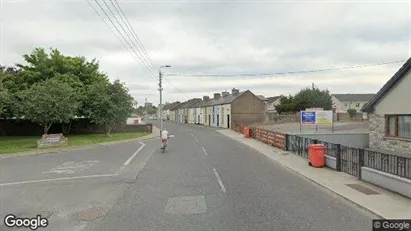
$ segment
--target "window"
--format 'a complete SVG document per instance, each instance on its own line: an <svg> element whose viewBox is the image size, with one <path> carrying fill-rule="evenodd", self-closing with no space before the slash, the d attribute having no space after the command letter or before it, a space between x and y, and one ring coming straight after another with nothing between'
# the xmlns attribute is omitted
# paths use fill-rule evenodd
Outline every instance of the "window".
<svg viewBox="0 0 411 231"><path fill-rule="evenodd" d="M347 103L344 104L346 108L348 105Z"/></svg>
<svg viewBox="0 0 411 231"><path fill-rule="evenodd" d="M356 103L356 106L357 108L360 107L360 103Z"/></svg>
<svg viewBox="0 0 411 231"><path fill-rule="evenodd" d="M409 138L411 139L411 115L390 115L386 117L386 135L390 137Z"/></svg>

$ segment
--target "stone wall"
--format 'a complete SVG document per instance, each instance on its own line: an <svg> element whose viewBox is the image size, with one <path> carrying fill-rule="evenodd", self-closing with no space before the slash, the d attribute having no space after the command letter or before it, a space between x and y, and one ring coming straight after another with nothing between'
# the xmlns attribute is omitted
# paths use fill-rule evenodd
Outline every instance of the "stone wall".
<svg viewBox="0 0 411 231"><path fill-rule="evenodd" d="M387 150L399 153L406 154L411 154L411 142L402 140L395 139L385 138L385 119L384 115L371 114L369 115L370 133L370 138L369 136L370 144L370 148L381 149Z"/></svg>

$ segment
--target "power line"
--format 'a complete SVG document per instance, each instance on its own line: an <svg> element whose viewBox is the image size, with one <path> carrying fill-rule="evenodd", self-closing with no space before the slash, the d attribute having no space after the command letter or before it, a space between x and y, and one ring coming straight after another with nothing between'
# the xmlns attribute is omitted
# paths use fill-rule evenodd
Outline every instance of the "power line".
<svg viewBox="0 0 411 231"><path fill-rule="evenodd" d="M111 23L123 39L120 38L114 30L107 22L104 18L95 8L91 3L90 0L86 0L89 5L106 25L120 41L125 48L129 51L134 59L136 59L136 61L142 62L140 57L134 52L133 54L132 47L127 40L123 35L116 25L111 19L110 17L99 3L95 0L95 1L99 7L103 12L107 18ZM140 60L141 61L137 60L135 56L137 56ZM145 66L144 62L143 65L144 66ZM128 48L127 46L128 44Z"/></svg>
<svg viewBox="0 0 411 231"><path fill-rule="evenodd" d="M282 72L270 73L240 74L167 74L167 76L183 76L202 77L250 77L267 76L280 75L301 74L312 73L321 72L332 71L345 70L359 68L371 67L376 66L380 66L389 64L402 63L406 62L408 60L400 60L396 61L388 62L373 64L358 65L345 67L340 67L321 69L308 70L292 71Z"/></svg>
<svg viewBox="0 0 411 231"><path fill-rule="evenodd" d="M125 32L126 36L130 39L131 43L131 44L135 46L132 39L131 39L129 35L117 18L114 13L111 9L109 5L108 5L106 1L103 1L103 2L109 10L113 16L114 18L120 26L123 31ZM146 63L145 64L142 58L141 60L141 57L137 55L139 59L140 59L144 66L146 66L148 69L151 74L153 74L154 77L156 77L156 76L152 70L148 67L147 67ZM130 46L135 53L137 54L137 53L134 48L134 47L130 45ZM94 1L97 3L97 0ZM139 53L141 54L140 50Z"/></svg>
<svg viewBox="0 0 411 231"><path fill-rule="evenodd" d="M151 68L151 70L155 70L155 66L153 64L151 59L143 45L139 39L137 35L124 12L121 7L116 0L114 0L115 4L111 1L110 1L116 11L120 16L126 27L134 39L134 46L136 47L139 52L144 58L147 64L148 68ZM129 37L132 42L133 40L128 36ZM135 45L136 43L137 45L137 46Z"/></svg>
<svg viewBox="0 0 411 231"><path fill-rule="evenodd" d="M121 12L121 13L125 19L126 20L126 24L134 37L137 40L140 47L143 51L143 52L146 56L146 57L153 68L156 69L156 67L153 63L152 59L151 58L147 52L147 51L144 47L135 31L131 24L127 18L126 15L119 4L117 0L114 0L114 1Z"/></svg>

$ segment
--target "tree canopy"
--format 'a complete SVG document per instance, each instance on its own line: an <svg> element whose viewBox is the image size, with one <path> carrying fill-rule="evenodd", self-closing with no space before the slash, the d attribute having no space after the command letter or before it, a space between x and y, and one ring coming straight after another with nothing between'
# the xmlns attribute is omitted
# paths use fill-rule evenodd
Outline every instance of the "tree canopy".
<svg viewBox="0 0 411 231"><path fill-rule="evenodd" d="M49 53L43 48L36 48L29 54L23 55L24 64L20 63L13 67L0 66L0 118L6 118L28 119L44 127L45 134L53 123L65 123L76 117L87 117L97 123L104 124L108 127L107 134L109 134L113 126L124 122L131 113L135 102L125 85L118 80L111 82L106 74L100 71L98 62L94 59L90 61L82 56L66 56L56 49L50 48Z"/></svg>
<svg viewBox="0 0 411 231"><path fill-rule="evenodd" d="M332 110L332 101L331 96L328 90L321 90L317 88L304 88L294 96L281 96L280 104L276 106L277 113L292 112L296 112L301 110L305 110L307 108L320 107L326 110Z"/></svg>
<svg viewBox="0 0 411 231"><path fill-rule="evenodd" d="M46 134L53 123L65 123L70 121L70 119L74 118L76 112L79 106L79 102L77 98L76 92L69 84L56 79L48 79L41 82L33 84L30 88L20 92L20 96L22 100L22 111L26 119L28 119L44 127L44 134Z"/></svg>

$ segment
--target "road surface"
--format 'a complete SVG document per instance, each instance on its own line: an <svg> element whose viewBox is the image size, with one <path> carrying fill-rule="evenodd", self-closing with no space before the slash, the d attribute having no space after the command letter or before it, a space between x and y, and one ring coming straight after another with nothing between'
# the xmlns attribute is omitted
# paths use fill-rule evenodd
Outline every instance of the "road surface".
<svg viewBox="0 0 411 231"><path fill-rule="evenodd" d="M165 154L160 154L159 141L145 141L143 145L137 142L126 144L48 155L19 157L0 160L0 214L2 218L9 213L24 216L32 216L39 213L49 218L50 225L43 230L86 230L90 231L119 230L154 230L158 231L205 230L306 230L320 231L371 230L371 220L375 217L292 172L283 168L257 152L207 127L166 123L166 129L176 137L171 138ZM0 230L9 230L3 225Z"/></svg>

